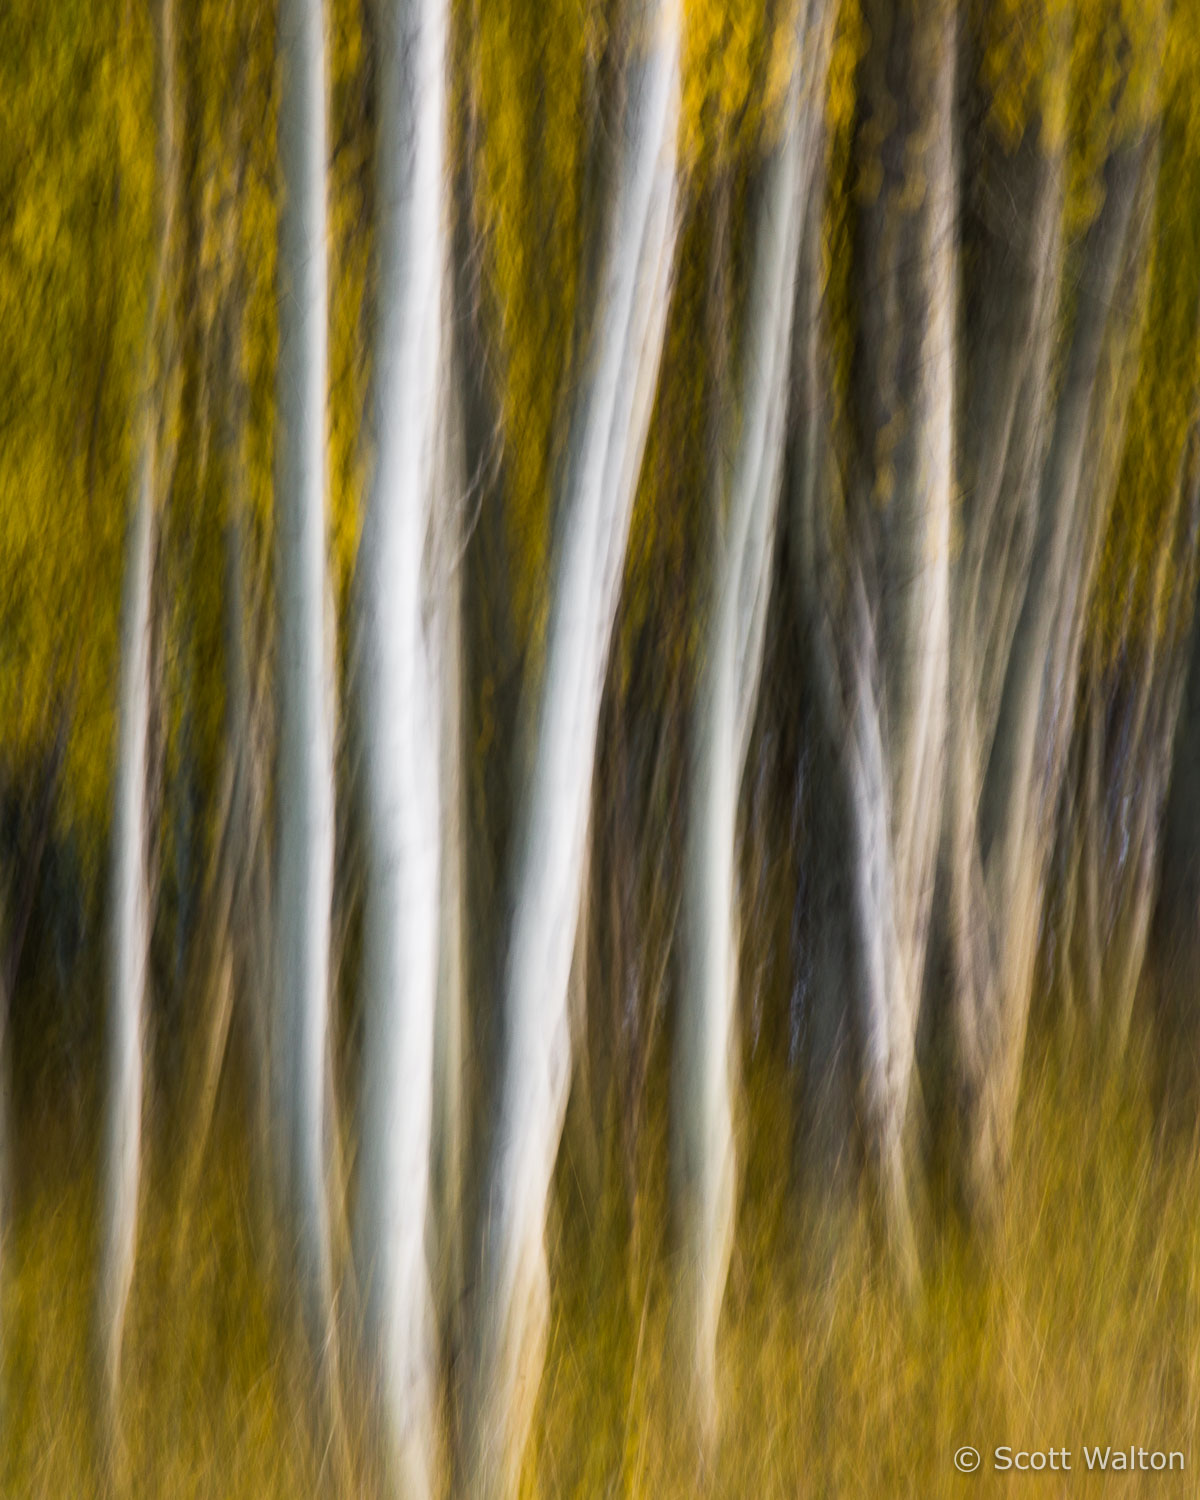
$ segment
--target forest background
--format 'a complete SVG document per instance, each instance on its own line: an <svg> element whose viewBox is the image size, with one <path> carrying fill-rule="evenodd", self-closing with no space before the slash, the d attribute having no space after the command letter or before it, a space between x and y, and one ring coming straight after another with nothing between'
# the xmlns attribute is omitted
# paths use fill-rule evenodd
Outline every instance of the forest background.
<svg viewBox="0 0 1200 1500"><path fill-rule="evenodd" d="M1200 882L1200 10L1192 0L10 0L0 13L0 997L3 1025L0 1479L6 1493L285 1494L959 1494L955 1449L1136 1442L1200 1458L1199 1030Z"/></svg>

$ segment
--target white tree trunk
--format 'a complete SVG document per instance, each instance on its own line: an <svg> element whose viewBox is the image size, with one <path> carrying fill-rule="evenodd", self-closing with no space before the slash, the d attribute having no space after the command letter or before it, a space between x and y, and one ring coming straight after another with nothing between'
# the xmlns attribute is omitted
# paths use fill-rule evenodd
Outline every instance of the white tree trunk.
<svg viewBox="0 0 1200 1500"><path fill-rule="evenodd" d="M976 1219L984 1209L983 1186L991 1171L978 1157L970 1123L978 1108L998 1026L993 922L988 911L979 836L980 798L1012 636L1029 573L1038 470L1048 430L1050 362L1058 329L1058 291L1061 279L1063 172L1061 156L1036 118L1016 148L1008 148L985 127L974 151L979 165L963 186L966 254L978 291L969 300L963 360L961 546L951 566L952 606L950 705L945 796L925 1014L925 1067L937 1116L936 1143L943 1150L964 1209Z"/></svg>
<svg viewBox="0 0 1200 1500"><path fill-rule="evenodd" d="M160 408L177 395L172 349L163 329L178 181L175 105L174 6L164 0L158 13L158 240L153 288L149 299L136 430L137 449L125 543L119 647L116 765L111 853L104 1099L101 1148L100 1242L94 1330L95 1354L109 1423L115 1418L125 1317L133 1278L137 1236L144 1062L145 1000L150 931L147 849L148 740L151 699L151 605L160 431L169 419Z"/></svg>
<svg viewBox="0 0 1200 1500"><path fill-rule="evenodd" d="M995 937L995 990L968 1147L980 1201L993 1196L1009 1156L1036 957L1040 908L1048 872L1057 801L1068 755L1083 625L1115 475L1116 431L1123 423L1132 364L1128 357L1136 274L1148 210L1145 201L1150 144L1145 139L1116 148L1108 164L1105 202L1085 241L1074 326L1067 351L1053 427L1038 481L1035 537L1028 585L1015 624L989 766L981 797L979 838L990 921Z"/></svg>
<svg viewBox="0 0 1200 1500"><path fill-rule="evenodd" d="M149 938L149 906L146 863L147 744L150 701L150 606L153 560L155 449L154 418L147 418L138 465L135 500L127 532L121 624L116 794L113 825L105 1093L102 1150L102 1219L98 1330L108 1398L115 1403L125 1314L133 1276L138 1206L146 980Z"/></svg>
<svg viewBox="0 0 1200 1500"><path fill-rule="evenodd" d="M1191 590L1200 521L1200 443L1193 427L1181 455L1171 528L1156 561L1147 618L1140 626L1142 638L1123 630L1128 647L1119 660L1106 666L1095 641L1081 684L1071 767L1062 787L1059 842L1067 863L1065 911L1060 946L1073 959L1069 992L1078 973L1085 975L1086 1019L1105 1068L1122 1067L1148 946L1156 892L1164 808L1187 667L1187 625L1193 605Z"/></svg>
<svg viewBox="0 0 1200 1500"><path fill-rule="evenodd" d="M333 621L327 565L327 321L325 20L321 0L281 0L278 21L281 80L278 133L283 185L279 232L279 349L277 383L276 482L277 607L279 612L276 884L274 910L275 1015L273 1029L273 1125L286 1250L295 1263L308 1334L317 1352L327 1351L332 1334L332 1272L328 1183L330 1117L326 1098L334 831L334 732Z"/></svg>
<svg viewBox="0 0 1200 1500"><path fill-rule="evenodd" d="M441 822L439 975L434 1045L432 1144L431 1158L435 1296L443 1336L456 1340L464 1277L463 1179L465 1140L466 1029L467 973L465 876L466 792L463 704L465 665L463 651L463 508L467 490L465 448L461 399L451 386L442 484L446 501L437 550L439 566L437 633L440 691L440 750L438 778Z"/></svg>
<svg viewBox="0 0 1200 1500"><path fill-rule="evenodd" d="M364 1032L361 1161L354 1240L369 1358L379 1378L391 1463L405 1495L428 1494L432 1482L434 1394L430 1279L426 1256L433 1110L434 1054L439 975L440 837L438 651L433 639L425 567L438 483L444 481L442 378L446 236L445 167L447 7L445 0L397 0L380 15L377 199L380 278L374 369L376 464L362 544L362 715L365 782ZM436 582L434 612L443 607Z"/></svg>
<svg viewBox="0 0 1200 1500"><path fill-rule="evenodd" d="M948 2L896 11L883 0L872 0L866 13L870 44L859 68L856 151L873 190L856 205L855 278L857 317L851 438L842 535L835 528L835 477L807 461L798 489L801 584L825 756L838 781L830 799L843 821L846 905L846 934L821 938L823 972L846 974L848 1025L831 1024L829 997L813 997L821 1038L851 1042L863 1148L889 1241L906 1281L917 1271L907 1185L916 1020L924 971L942 793L949 649L949 560L955 403L956 191L953 116L957 41L955 10ZM833 1069L836 1060L817 1058L815 1067Z"/></svg>
<svg viewBox="0 0 1200 1500"><path fill-rule="evenodd" d="M578 916L600 702L632 511L663 341L676 231L677 128L680 90L680 13L678 0L643 0L634 7L625 124L599 282L599 300L573 416L559 523L544 677L537 702L535 757L520 809L513 911L503 984L505 1033L499 1106L483 1243L479 1360L471 1436L474 1493L513 1494L542 1365L548 1293L543 1237L547 1199L562 1127L570 1075L569 979Z"/></svg>
<svg viewBox="0 0 1200 1500"><path fill-rule="evenodd" d="M693 748L688 840L685 868L686 973L673 1079L676 1182L685 1255L684 1308L694 1393L701 1430L711 1438L716 1420L716 1335L732 1243L736 1178L733 1120L738 965L736 843L738 803L760 674L783 454L795 288L815 143L819 141L832 8L818 0L805 13L780 138L772 152L761 182L743 352L742 388L730 405L735 412L717 450L733 457L715 476L712 501L719 540L703 646L697 731Z"/></svg>

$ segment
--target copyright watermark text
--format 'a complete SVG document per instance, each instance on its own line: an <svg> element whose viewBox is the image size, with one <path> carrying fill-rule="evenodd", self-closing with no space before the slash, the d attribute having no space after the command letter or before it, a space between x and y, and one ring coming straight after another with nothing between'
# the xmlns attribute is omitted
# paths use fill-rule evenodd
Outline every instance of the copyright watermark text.
<svg viewBox="0 0 1200 1500"><path fill-rule="evenodd" d="M1114 1447L1109 1445L1083 1446L1077 1450L1063 1446L1029 1450L1003 1445L996 1447L986 1456L973 1446L965 1444L954 1453L954 1466L964 1473L974 1473L985 1465L998 1472L1011 1471L1025 1472L1090 1470L1097 1471L1183 1472L1186 1467L1185 1454L1179 1450L1152 1449L1138 1446Z"/></svg>

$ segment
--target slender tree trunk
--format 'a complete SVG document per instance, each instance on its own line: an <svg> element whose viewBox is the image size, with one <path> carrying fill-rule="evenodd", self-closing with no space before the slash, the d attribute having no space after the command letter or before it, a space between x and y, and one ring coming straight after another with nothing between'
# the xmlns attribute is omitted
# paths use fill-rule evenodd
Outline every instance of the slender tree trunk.
<svg viewBox="0 0 1200 1500"><path fill-rule="evenodd" d="M834 1216L852 1197L855 1069L851 1010L845 1000L850 991L848 911L850 871L845 833L849 815L843 794L841 745L837 730L836 665L821 581L831 567L827 493L831 404L825 375L829 333L822 286L824 215L806 214L798 281L793 347L789 450L790 562L803 655L808 667L803 713L811 752L805 767L809 808L807 886L811 889L797 933L797 946L805 946L810 969L801 1024L801 1095L798 1113L796 1178L805 1208L819 1225L832 1210ZM816 147L811 195L819 202L825 197L824 139ZM841 1233L833 1222L828 1243L835 1246Z"/></svg>
<svg viewBox="0 0 1200 1500"><path fill-rule="evenodd" d="M1135 628L1127 621L1121 634L1128 644L1118 659L1105 667L1097 639L1092 642L1089 665L1081 684L1072 769L1063 787L1059 839L1070 865L1066 878L1084 897L1067 916L1061 941L1072 955L1074 969L1085 976L1090 1041L1103 1069L1119 1069L1123 1064L1148 946L1156 892L1164 806L1183 694L1200 512L1200 443L1193 427L1183 448L1171 509L1171 522L1155 565L1146 617Z"/></svg>
<svg viewBox="0 0 1200 1500"><path fill-rule="evenodd" d="M1082 940L1075 947L1073 969L1082 982L1083 1003L1087 1020L1094 1032L1099 1030L1102 1005L1102 976L1100 867L1102 799L1100 763L1103 737L1103 707L1100 696L1102 689L1096 672L1094 690L1084 702L1080 726L1083 742L1080 768L1079 805L1082 820L1077 909L1077 931Z"/></svg>
<svg viewBox="0 0 1200 1500"><path fill-rule="evenodd" d="M961 435L963 544L952 562L950 707L945 794L921 1048L934 1118L935 1142L962 1203L973 1214L979 1169L965 1164L967 1129L988 1063L996 1006L994 932L987 902L979 840L979 801L1003 680L993 664L1006 661L1030 565L1037 456L1045 447L1050 362L1057 330L1063 181L1060 153L1048 145L1041 119L1033 120L1015 150L1003 145L986 125L975 149L980 163L963 191L967 271Z"/></svg>
<svg viewBox="0 0 1200 1500"><path fill-rule="evenodd" d="M121 631L116 795L113 826L109 932L109 1000L105 1043L106 1077L101 1160L102 1184L102 1230L97 1318L102 1376L115 1412L124 1321L133 1276L139 1189L144 1052L145 992L150 920L146 864L147 749L150 700L150 604L153 567L154 439L143 435L134 506L127 532Z"/></svg>
<svg viewBox="0 0 1200 1500"><path fill-rule="evenodd" d="M164 331L178 183L178 155L175 114L175 18L172 0L163 0L156 16L158 49L158 243L147 317L138 410L135 420L136 455L126 536L120 624L116 762L108 920L108 972L100 1167L100 1221L98 1277L93 1315L93 1344L102 1405L102 1444L115 1441L124 1324L134 1273L139 1201L147 971L151 920L148 875L148 778L151 683L152 586L154 569L156 488L163 458L159 446L175 387L174 355Z"/></svg>
<svg viewBox="0 0 1200 1500"><path fill-rule="evenodd" d="M1100 1038L1107 1064L1118 1069L1124 1061L1150 940L1158 883L1159 855L1172 753L1181 707L1185 654L1178 640L1164 646L1168 660L1156 668L1159 701L1143 743L1128 753L1143 769L1141 785L1133 790L1123 786L1109 802L1119 808L1117 829L1105 829L1115 895L1111 942L1112 972L1106 985Z"/></svg>
<svg viewBox="0 0 1200 1500"><path fill-rule="evenodd" d="M264 747L269 740L260 721L268 695L260 673L251 673L247 637L259 612L250 606L255 593L248 581L248 484L245 467L245 402L237 402L231 417L230 514L226 522L225 617L226 688L226 730L231 756L230 833L236 847L232 860L231 940L235 1005L241 1007L245 1045L248 1051L246 1085L257 1182L267 1184L271 1178L270 1013L270 883L267 845ZM260 1242L268 1241L269 1216L264 1212L258 1224Z"/></svg>
<svg viewBox="0 0 1200 1500"><path fill-rule="evenodd" d="M713 499L719 541L704 638L685 863L685 980L674 1076L675 1176L684 1246L684 1317L697 1413L702 1430L711 1438L716 1422L716 1336L732 1241L736 1177L733 1129L733 1079L737 1041L738 936L736 854L737 810L760 674L784 445L792 322L804 216L812 208L809 190L824 100L832 8L819 0L806 8L798 31L799 57L790 82L781 136L767 163L760 188L743 353L742 388L726 408L737 412L722 440Z"/></svg>
<svg viewBox="0 0 1200 1500"><path fill-rule="evenodd" d="M268 1188L272 1174L271 1026L271 892L267 803L271 692L265 652L253 650L262 635L262 578L254 547L249 466L249 393L238 352L244 333L244 293L238 271L226 307L222 361L225 390L220 419L221 463L227 487L224 548L223 648L225 672L225 739L229 784L226 838L229 887L229 938L232 991L231 1025L237 1017L241 1044L245 1051L245 1084L255 1181ZM271 1242L270 1192L259 1192L254 1232L264 1252ZM236 221L230 216L226 254L233 260Z"/></svg>
<svg viewBox="0 0 1200 1500"><path fill-rule="evenodd" d="M460 1333L459 1310L464 1287L464 1186L466 1111L468 976L465 883L466 855L466 738L464 732L465 669L463 639L464 509L467 487L462 407L458 393L452 390L442 478L443 516L436 543L439 560L437 639L440 684L440 768L438 776L441 827L439 961L433 1064L432 1191L435 1255L435 1292L443 1338L457 1345Z"/></svg>
<svg viewBox="0 0 1200 1500"><path fill-rule="evenodd" d="M1040 908L1047 876L1055 809L1067 758L1084 619L1097 557L1097 543L1080 546L1077 539L1102 535L1115 475L1108 457L1120 448L1112 433L1122 425L1127 400L1133 290L1147 218L1144 195L1149 145L1145 139L1116 147L1106 170L1106 200L1084 243L1075 317L1039 485L1030 580L1016 622L980 804L979 845L995 947L990 999L977 1011L978 1065L971 1084L964 1147L969 1199L983 1217L990 1217L1008 1159L1034 971Z"/></svg>
<svg viewBox="0 0 1200 1500"><path fill-rule="evenodd" d="M1157 962L1160 1109L1168 1126L1182 1129L1194 1142L1197 1132L1196 1100L1200 1091L1200 1033L1195 1002L1195 978L1200 957L1200 614L1193 604L1186 678L1173 748L1173 757L1163 819L1159 883L1152 921L1152 946Z"/></svg>
<svg viewBox="0 0 1200 1500"><path fill-rule="evenodd" d="M439 646L430 636L446 609L440 577L433 583L433 627L427 623L429 533L445 478L442 379L446 245L445 171L447 7L442 0L403 0L380 15L377 189L380 278L375 364L376 467L362 544L362 707L365 782L364 1033L361 1153L355 1244L369 1358L380 1381L391 1463L405 1495L426 1494L432 1487L434 1378L430 1278L426 1259L439 987L441 864Z"/></svg>
<svg viewBox="0 0 1200 1500"><path fill-rule="evenodd" d="M861 182L853 247L857 315L843 536L835 534L830 469L808 456L799 477L799 560L813 683L837 785L829 800L842 813L846 891L845 938L829 933L821 940L822 977L832 980L846 966L848 1015L844 1024L825 1012L838 1001L814 994L813 1008L825 1046L849 1040L863 1151L882 1224L904 1280L917 1270L908 1190L915 1031L931 907L936 838L941 815L949 646L949 564L953 453L957 174L953 136L957 20L950 4L892 6L881 0L865 9L869 43L859 67L854 159Z"/></svg>
<svg viewBox="0 0 1200 1500"><path fill-rule="evenodd" d="M181 717L178 758L174 785L177 911L173 1003L163 1016L171 1047L161 1049L169 1091L181 1100L182 1148L175 1230L175 1262L190 1239L192 1206L207 1147L228 1040L234 993L233 920L244 838L250 825L248 809L238 806L240 762L249 710L244 642L241 638L242 581L240 549L235 568L231 551L232 525L224 531L225 734L222 760L209 820L213 832L206 859L198 852L197 803L201 791L196 760L194 661L196 628L195 605L188 597L185 580L196 571L198 559L195 517L186 508L177 521L178 538L171 554L181 574L177 587L184 615L179 646ZM184 133L188 143L183 180L192 185L184 215L181 277L190 294L184 318L182 407L192 415L196 438L183 483L203 496L211 487L211 468L220 466L236 507L243 501L236 455L241 407L237 369L230 368L228 327L218 327L214 293L199 249L217 234L212 197L197 201L199 128L195 119L197 82L192 76L186 90ZM226 231L224 249L232 261L232 232ZM225 404L218 401L223 377L229 389ZM192 941L197 930L205 935L202 943Z"/></svg>
<svg viewBox="0 0 1200 1500"><path fill-rule="evenodd" d="M247 636L249 617L246 433L247 397L236 358L229 357L240 313L236 291L225 334L221 372L228 388L220 416L219 445L229 501L223 529L223 573L224 751L214 818L213 846L197 924L206 941L192 946L184 987L196 1014L185 1041L182 1075L184 1144L175 1232L178 1263L192 1231L192 1213L236 1013L243 1006L247 1009L244 1042L249 1052L246 1094L254 1181L269 1184L271 1173L269 1098L268 985L263 952L269 929L269 899L263 834L264 804L258 721L264 695L261 682L252 681ZM260 1193L256 1233L261 1246L270 1242L267 1202Z"/></svg>
<svg viewBox="0 0 1200 1500"><path fill-rule="evenodd" d="M444 1060L450 1037L439 1021L439 962L446 957L439 940L442 869L439 759L443 711L435 690L441 653L426 624L425 558L439 489L447 477L439 446L445 441L441 370L443 326L446 7L437 0L392 8L382 20L377 179L381 281L375 367L378 462L364 539L363 654L368 873L364 919L366 1044L364 1049L363 1146L356 1243L370 1341L381 1373L394 1462L409 1494L429 1490L432 1453L432 1332L426 1247L437 1040ZM433 592L437 623L452 628L440 578L451 559L441 557Z"/></svg>
<svg viewBox="0 0 1200 1500"><path fill-rule="evenodd" d="M327 427L326 36L322 0L281 0L278 23L281 76L278 135L284 193L279 225L279 349L277 383L276 480L277 607L279 611L277 817L273 927L276 998L272 1046L272 1110L285 1257L294 1266L308 1338L322 1364L331 1351L333 1292L329 1197L330 1105L327 1096L331 915L334 848L334 734L333 621L327 565Z"/></svg>
<svg viewBox="0 0 1200 1500"><path fill-rule="evenodd" d="M578 917L599 710L635 491L661 355L676 234L676 136L679 107L681 22L678 0L642 0L633 10L624 128L599 279L599 300L571 425L559 524L545 667L537 703L534 759L520 811L512 917L503 984L505 1035L497 1122L483 1237L479 1348L473 1411L472 1493L514 1494L542 1365L548 1297L543 1236L547 1201L570 1079L569 978Z"/></svg>

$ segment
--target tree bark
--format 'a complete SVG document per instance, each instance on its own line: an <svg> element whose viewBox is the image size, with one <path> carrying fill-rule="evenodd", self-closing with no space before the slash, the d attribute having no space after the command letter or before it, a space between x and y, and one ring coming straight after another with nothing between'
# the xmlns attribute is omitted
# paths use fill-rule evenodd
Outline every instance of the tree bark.
<svg viewBox="0 0 1200 1500"><path fill-rule="evenodd" d="M120 624L116 759L108 924L108 971L100 1164L100 1235L98 1276L93 1313L93 1343L102 1408L101 1443L115 1442L124 1323L134 1274L140 1186L147 980L151 919L148 873L148 775L151 702L152 587L154 574L156 493L163 460L161 435L169 426L177 376L168 315L172 243L179 187L175 87L175 18L173 0L163 0L156 14L158 57L158 216L153 283L148 305L138 409L134 424L136 454L125 542Z"/></svg>
<svg viewBox="0 0 1200 1500"><path fill-rule="evenodd" d="M1041 904L1045 890L1057 799L1066 763L1083 625L1098 553L1095 538L1102 534L1115 476L1103 455L1120 449L1112 431L1123 424L1128 395L1128 353L1136 278L1145 226L1150 143L1146 138L1116 147L1105 171L1105 202L1084 241L1075 315L1049 442L1039 478L1031 571L1013 637L980 804L979 845L995 947L991 997L976 1008L977 1059L973 1077L970 1058L960 1057L970 1101L964 1150L969 1199L980 1216L991 1217L1008 1160L1033 979Z"/></svg>
<svg viewBox="0 0 1200 1500"><path fill-rule="evenodd" d="M361 673L366 859L363 978L364 1030L360 1165L354 1240L368 1367L378 1379L390 1467L403 1493L417 1497L432 1490L434 1457L434 1332L427 1250L441 941L442 819L440 776L443 710L437 685L443 649L433 635L444 622L445 538L430 538L447 511L443 366L446 322L447 208L445 186L448 6L441 0L400 0L383 8L379 21L377 187L379 287L373 374L376 460L361 549ZM428 578L428 556L434 556L437 577Z"/></svg>
<svg viewBox="0 0 1200 1500"><path fill-rule="evenodd" d="M930 916L937 832L941 815L949 649L949 564L953 458L957 171L953 135L957 22L951 5L892 7L881 0L865 9L869 42L859 68L853 159L859 180L851 278L858 316L851 372L847 475L843 506L815 437L799 474L797 551L812 683L836 786L829 791L830 810L842 815L846 911L827 915L846 929L821 935L823 982L846 974L846 1019L836 1017L837 1000L814 993L812 1042L831 1049L848 1042L862 1151L884 1234L905 1282L917 1274L909 1184L915 1035ZM810 1053L810 1074L834 1076L841 1062Z"/></svg>
<svg viewBox="0 0 1200 1500"><path fill-rule="evenodd" d="M961 450L963 467L962 544L951 567L950 705L945 794L922 1032L922 1060L933 1115L934 1143L956 1198L970 1218L983 1211L979 1197L988 1169L970 1161L969 1126L990 1060L995 1007L996 936L987 898L979 836L980 801L1007 659L1031 564L1037 468L1048 430L1050 365L1057 329L1061 264L1063 164L1037 117L1011 151L986 128L977 146L979 165L965 193L964 215L967 262Z"/></svg>
<svg viewBox="0 0 1200 1500"><path fill-rule="evenodd" d="M548 1291L543 1235L548 1194L562 1127L570 1076L569 979L578 918L599 711L633 504L662 348L675 239L681 20L677 0L642 0L634 8L624 125L598 283L598 302L573 411L559 516L544 674L536 704L533 763L519 812L513 904L502 992L505 1028L498 1112L483 1233L478 1363L472 1409L472 1493L515 1494L544 1352Z"/></svg>
<svg viewBox="0 0 1200 1500"><path fill-rule="evenodd" d="M1152 920L1152 946L1157 962L1157 1017L1159 1041L1159 1104L1165 1123L1196 1140L1196 1102L1200 1077L1200 1042L1195 1003L1195 978L1200 950L1200 711L1200 616L1193 599L1185 684L1173 747L1173 756L1163 818L1159 880Z"/></svg>
<svg viewBox="0 0 1200 1500"><path fill-rule="evenodd" d="M793 313L805 214L814 211L810 194L814 154L825 138L820 127L831 38L832 6L816 0L803 9L779 142L772 148L760 184L742 359L741 388L728 404L711 501L718 543L703 639L684 872L685 975L673 1077L674 1172L684 1257L684 1323L696 1413L702 1430L711 1440L716 1424L716 1335L732 1243L736 1174L732 1103L737 1041L738 924L736 855L737 811L761 669L783 455Z"/></svg>
<svg viewBox="0 0 1200 1500"><path fill-rule="evenodd" d="M334 734L333 620L327 564L327 442L328 288L326 205L326 20L321 0L281 0L278 19L280 90L278 138L284 190L279 225L279 337L276 446L276 586L278 617L278 756L276 776L277 820L273 925L276 1002L272 1028L273 1124L285 1258L294 1267L307 1337L321 1364L332 1354L333 1280L329 1206L330 1104L327 1097L330 960L334 840Z"/></svg>

